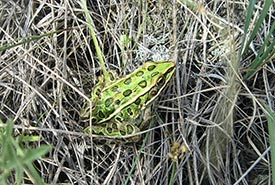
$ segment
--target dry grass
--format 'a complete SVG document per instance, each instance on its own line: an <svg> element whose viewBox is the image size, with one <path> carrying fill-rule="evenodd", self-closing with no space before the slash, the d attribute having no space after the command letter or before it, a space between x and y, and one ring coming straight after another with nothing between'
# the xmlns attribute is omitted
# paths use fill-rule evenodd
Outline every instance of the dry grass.
<svg viewBox="0 0 275 185"><path fill-rule="evenodd" d="M265 67L253 78L248 81L242 81L241 73L255 54L250 50L240 64L237 57L241 39L247 3L239 1L209 1L205 3L191 4L187 5L178 1L92 1L87 5L93 20L93 26L104 57L105 66L109 69L116 70L122 75L127 74L147 60L173 60L177 62L177 71L174 79L153 107L153 126L143 136L144 140L137 143L120 145L103 145L91 141L90 137L82 132L87 125L79 124L79 112L83 103L87 99L100 71L98 60L80 1L28 1L18 0L18 4L13 1L0 1L0 47L7 43L11 45L23 40L23 43L0 51L0 118L4 120L10 117L15 121L15 134L34 135L40 136L40 142L33 145L48 144L55 146L49 154L35 163L44 181L51 184L66 182L72 184L219 184L232 184L241 179L243 184L268 184L271 175L269 156L263 154L269 148L266 121L257 102L264 101L274 106L274 75L271 71L272 65ZM256 39L253 47L257 49L266 34L264 30ZM123 35L131 39L129 43L120 41ZM259 0L256 10L261 11L261 4ZM182 147L189 148L185 153L181 153ZM32 37L43 34L50 34L36 38ZM167 156L169 152L173 156L173 160ZM275 17L269 17L273 22Z"/></svg>

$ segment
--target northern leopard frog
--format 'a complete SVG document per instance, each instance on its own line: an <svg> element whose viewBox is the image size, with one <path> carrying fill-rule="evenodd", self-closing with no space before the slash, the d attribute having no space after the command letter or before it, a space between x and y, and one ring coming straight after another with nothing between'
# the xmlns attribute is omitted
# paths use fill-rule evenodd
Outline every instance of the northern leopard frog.
<svg viewBox="0 0 275 185"><path fill-rule="evenodd" d="M159 95L171 78L175 70L175 63L170 61L156 62L151 62L146 62L146 63L125 77L114 79L110 81L100 78L98 83L95 86L91 93L91 99L92 105L87 102L85 103L83 108L80 113L83 121L92 119L92 128L88 127L83 131L87 133L91 130L94 134L108 136L125 136L137 133L146 127L146 123L143 123L143 116L146 108L150 107L150 105ZM134 142L139 140L140 136L133 136L123 140L123 142Z"/></svg>

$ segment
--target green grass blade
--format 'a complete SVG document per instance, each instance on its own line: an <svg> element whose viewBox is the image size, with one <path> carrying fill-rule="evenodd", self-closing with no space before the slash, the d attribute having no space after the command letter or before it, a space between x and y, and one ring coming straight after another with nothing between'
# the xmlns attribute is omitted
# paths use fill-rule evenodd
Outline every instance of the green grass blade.
<svg viewBox="0 0 275 185"><path fill-rule="evenodd" d="M138 163L138 161L140 158L140 156L142 152L144 149L146 142L148 139L150 132L147 132L144 139L143 138L143 142L142 145L138 151L138 153L133 163L126 179L124 183L123 184L123 185L127 185L130 180L131 175L132 175L135 168ZM151 128L153 124L153 123L151 120L150 123L149 128Z"/></svg>
<svg viewBox="0 0 275 185"><path fill-rule="evenodd" d="M267 36L264 41L264 42L259 51L257 56L254 60L250 66L247 70L245 76L244 74L244 79L249 79L255 72L259 70L259 68L267 62L268 62L268 59L274 55L275 51L274 47L275 43L275 40L272 39L272 34L275 28L275 23L274 21L269 32ZM272 41L271 43L268 47L268 44L271 39Z"/></svg>
<svg viewBox="0 0 275 185"><path fill-rule="evenodd" d="M18 39L18 40L13 43L8 43L4 44L1 46L0 47L0 52L3 51L13 48L17 46L37 40L43 37L50 36L56 33L63 31L64 30L60 30L52 32L39 35L28 36L28 37Z"/></svg>
<svg viewBox="0 0 275 185"><path fill-rule="evenodd" d="M245 48L241 54L241 55L247 51L250 44L255 37L258 32L261 25L262 25L263 21L267 14L269 9L272 4L272 0L266 0L263 8L261 12L260 16L255 25L254 29L253 29L248 41L245 46Z"/></svg>
<svg viewBox="0 0 275 185"><path fill-rule="evenodd" d="M21 184L24 176L24 171L34 184L43 184L42 180L32 163L32 162L48 152L52 146L43 145L34 149L26 149L19 146L25 146L19 143L23 141L21 140L29 140L34 138L28 136L26 139L22 138L25 136L20 136L21 139L15 139L12 134L13 132L13 120L8 120L5 128L6 132L5 131L0 133L1 135L0 139L1 143L0 148L1 153L0 154L0 172L1 170L0 178L3 179L1 182L6 182L9 176L15 176L16 184Z"/></svg>
<svg viewBox="0 0 275 185"><path fill-rule="evenodd" d="M24 156L23 161L24 164L33 162L35 160L46 154L51 148L52 147L47 145L43 145L38 148L32 149L28 149Z"/></svg>
<svg viewBox="0 0 275 185"><path fill-rule="evenodd" d="M27 176L30 177L31 181L35 184L44 184L39 174L32 164L33 163L29 163L26 165L27 167L28 168L24 168L25 172L29 175Z"/></svg>
<svg viewBox="0 0 275 185"><path fill-rule="evenodd" d="M92 19L89 13L86 3L87 3L86 0L81 0L82 4L82 7L84 11L86 18L87 23L90 31L95 48L97 56L99 60L100 66L104 76L105 78L106 76L106 80L109 80L109 75L105 67L104 62L102 55L102 53L97 40L95 34L92 24Z"/></svg>
<svg viewBox="0 0 275 185"><path fill-rule="evenodd" d="M268 124L269 140L271 148L270 153L271 151L271 165L272 177L272 181L274 185L275 183L275 113L273 112L265 105L265 114L267 118Z"/></svg>
<svg viewBox="0 0 275 185"><path fill-rule="evenodd" d="M21 183L23 179L23 171L24 173L23 166L20 164L19 164L15 166L15 178L16 184L21 184Z"/></svg>
<svg viewBox="0 0 275 185"><path fill-rule="evenodd" d="M244 30L244 34L242 40L241 47L239 51L240 52L239 55L239 61L241 58L243 49L247 35L249 26L250 24L253 12L255 3L255 0L251 0L250 2L249 0L249 5L247 11L247 13L245 21Z"/></svg>

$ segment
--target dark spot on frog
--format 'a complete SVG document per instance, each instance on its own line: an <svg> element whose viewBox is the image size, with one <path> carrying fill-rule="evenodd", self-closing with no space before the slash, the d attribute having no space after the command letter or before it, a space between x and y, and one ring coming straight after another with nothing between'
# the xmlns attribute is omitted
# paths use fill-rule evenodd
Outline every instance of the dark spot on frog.
<svg viewBox="0 0 275 185"><path fill-rule="evenodd" d="M101 92L100 88L96 89L95 95L96 94L98 96L100 96Z"/></svg>
<svg viewBox="0 0 275 185"><path fill-rule="evenodd" d="M122 121L121 117L116 116L115 119L117 121L121 123L123 120Z"/></svg>
<svg viewBox="0 0 275 185"><path fill-rule="evenodd" d="M99 118L103 119L104 117L105 119L105 114L100 110L99 109L98 114Z"/></svg>
<svg viewBox="0 0 275 185"><path fill-rule="evenodd" d="M145 88L147 86L147 82L144 80L138 83L138 84L141 88Z"/></svg>
<svg viewBox="0 0 275 185"><path fill-rule="evenodd" d="M152 96L155 96L157 94L157 90L156 89L152 89L150 92L151 97Z"/></svg>
<svg viewBox="0 0 275 185"><path fill-rule="evenodd" d="M134 103L134 104L139 105L140 105L141 101L140 97L139 99L138 97L135 102Z"/></svg>
<svg viewBox="0 0 275 185"><path fill-rule="evenodd" d="M144 73L143 71L138 71L136 74L137 77L141 77Z"/></svg>
<svg viewBox="0 0 275 185"><path fill-rule="evenodd" d="M116 101L115 99L115 105L119 105L121 101L117 99Z"/></svg>
<svg viewBox="0 0 275 185"><path fill-rule="evenodd" d="M132 116L133 114L133 112L131 108L129 108L131 107L127 108L127 113Z"/></svg>
<svg viewBox="0 0 275 185"><path fill-rule="evenodd" d="M106 130L106 132L109 133L108 135L112 133L113 131L112 127L108 127L107 125Z"/></svg>
<svg viewBox="0 0 275 185"><path fill-rule="evenodd" d="M105 101L105 106L108 107L113 103L113 98L107 98Z"/></svg>
<svg viewBox="0 0 275 185"><path fill-rule="evenodd" d="M127 78L124 82L125 85L129 85L132 81L132 79L131 78Z"/></svg>
<svg viewBox="0 0 275 185"><path fill-rule="evenodd" d="M155 69L156 65L151 65L149 66L148 66L147 70L150 71L151 71Z"/></svg>
<svg viewBox="0 0 275 185"><path fill-rule="evenodd" d="M128 89L127 90L123 92L124 97L130 96L132 94L132 90Z"/></svg>
<svg viewBox="0 0 275 185"><path fill-rule="evenodd" d="M125 136L126 134L126 132L122 130L118 131L120 132L120 135Z"/></svg>
<svg viewBox="0 0 275 185"><path fill-rule="evenodd" d="M151 77L153 77L159 74L159 72L153 72L151 75Z"/></svg>
<svg viewBox="0 0 275 185"><path fill-rule="evenodd" d="M110 124L111 128L113 128L114 130L118 130L118 128L117 123L112 123Z"/></svg>
<svg viewBox="0 0 275 185"><path fill-rule="evenodd" d="M119 93L120 91L119 87L116 85L112 87L111 90L113 92Z"/></svg>
<svg viewBox="0 0 275 185"><path fill-rule="evenodd" d="M108 75L109 73L109 77L111 81L114 81L115 80L115 76L114 76L113 72L109 72Z"/></svg>
<svg viewBox="0 0 275 185"><path fill-rule="evenodd" d="M126 126L127 134L133 134L135 129L134 129L133 125L127 124Z"/></svg>
<svg viewBox="0 0 275 185"><path fill-rule="evenodd" d="M93 117L92 119L92 123L96 123L97 122L97 118Z"/></svg>

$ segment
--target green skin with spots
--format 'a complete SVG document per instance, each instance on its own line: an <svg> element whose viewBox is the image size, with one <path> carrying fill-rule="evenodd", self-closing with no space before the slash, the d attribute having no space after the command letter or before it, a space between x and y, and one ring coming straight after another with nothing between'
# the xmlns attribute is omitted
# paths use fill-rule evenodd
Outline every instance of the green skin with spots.
<svg viewBox="0 0 275 185"><path fill-rule="evenodd" d="M175 63L169 61L165 62L147 62L142 66L130 74L126 76L110 82L108 84L104 82L104 78L100 80L91 93L91 100L94 106L90 106L88 101L85 103L84 107L81 111L81 116L83 120L89 120L90 116L91 116L93 127L92 131L96 134L108 136L120 136L132 134L139 132L144 126L141 118L145 109L150 106L153 100L155 100L166 85L170 80L175 70ZM84 132L89 132L90 128L86 128Z"/></svg>

